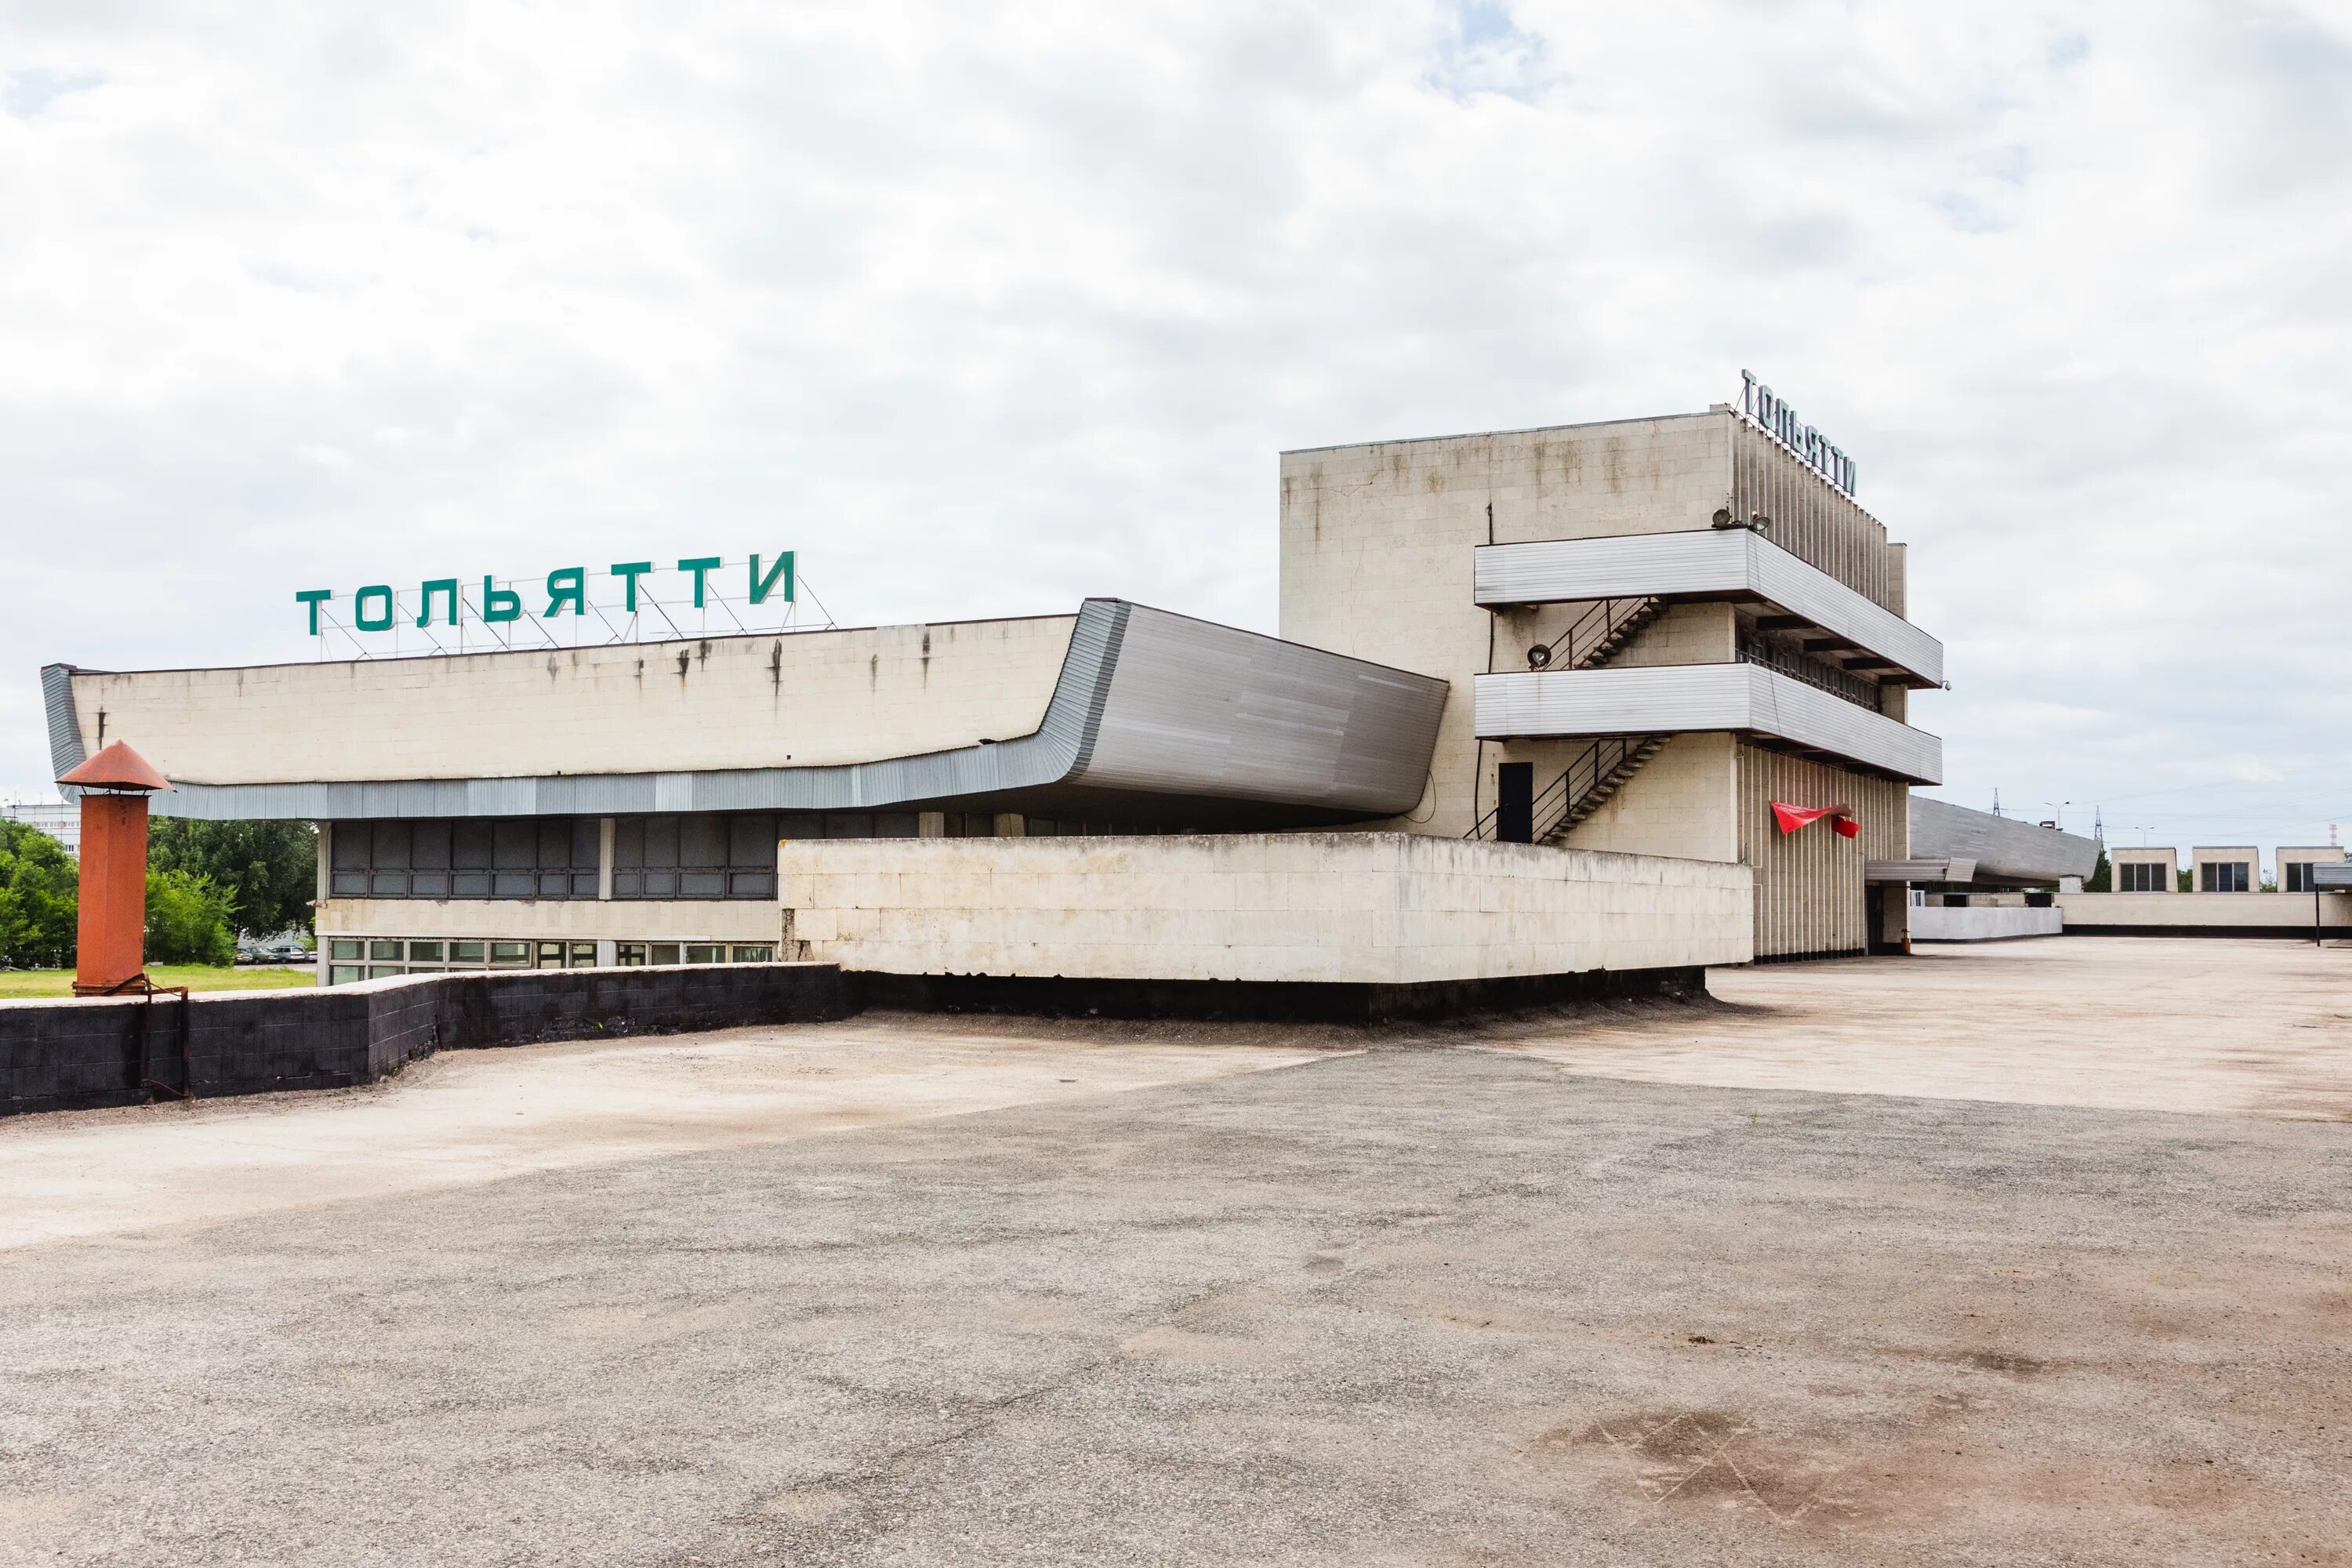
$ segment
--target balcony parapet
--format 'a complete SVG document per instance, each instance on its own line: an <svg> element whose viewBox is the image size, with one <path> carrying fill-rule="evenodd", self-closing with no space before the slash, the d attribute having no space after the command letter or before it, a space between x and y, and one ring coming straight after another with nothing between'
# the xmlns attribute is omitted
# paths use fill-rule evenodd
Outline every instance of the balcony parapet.
<svg viewBox="0 0 2352 1568"><path fill-rule="evenodd" d="M1816 629L1831 643L1846 645L1838 654L1849 669L1916 688L1938 687L1944 680L1943 647L1936 637L1748 529L1738 527L1480 546L1474 551L1474 599L1486 608L1646 596L1675 600L1725 599L1757 602Z"/></svg>
<svg viewBox="0 0 2352 1568"><path fill-rule="evenodd" d="M1477 676L1474 680L1474 731L1479 739L1520 739L1712 731L1748 733L1917 784L1941 783L1941 739L1759 665L1731 663L1521 672Z"/></svg>

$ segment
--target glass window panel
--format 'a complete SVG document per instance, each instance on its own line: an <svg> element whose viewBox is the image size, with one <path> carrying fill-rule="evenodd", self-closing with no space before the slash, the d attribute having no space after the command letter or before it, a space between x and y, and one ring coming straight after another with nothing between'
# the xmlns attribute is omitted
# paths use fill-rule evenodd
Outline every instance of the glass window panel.
<svg viewBox="0 0 2352 1568"><path fill-rule="evenodd" d="M729 873L727 897L740 899L762 899L774 897L775 873L767 871L735 871Z"/></svg>
<svg viewBox="0 0 2352 1568"><path fill-rule="evenodd" d="M645 862L645 824L642 818L624 817L615 822L614 858L615 868L642 867Z"/></svg>
<svg viewBox="0 0 2352 1568"><path fill-rule="evenodd" d="M869 813L827 813L824 819L824 836L829 838L869 838L875 837L874 816Z"/></svg>
<svg viewBox="0 0 2352 1568"><path fill-rule="evenodd" d="M571 875L571 896L583 899L594 899L598 893L599 874L594 868L584 870L575 869Z"/></svg>
<svg viewBox="0 0 2352 1568"><path fill-rule="evenodd" d="M331 878L331 896L364 896L368 893L371 880L370 874L363 870L356 871L337 870Z"/></svg>
<svg viewBox="0 0 2352 1568"><path fill-rule="evenodd" d="M537 944L537 968L559 968L563 966L565 954L565 944L559 942L543 942Z"/></svg>
<svg viewBox="0 0 2352 1568"><path fill-rule="evenodd" d="M378 871L371 874L369 890L371 896L385 898L404 898L408 892L408 874L401 871Z"/></svg>
<svg viewBox="0 0 2352 1568"><path fill-rule="evenodd" d="M728 865L737 868L755 868L774 865L776 857L776 839L772 818L765 814L744 814L730 818L728 823Z"/></svg>
<svg viewBox="0 0 2352 1568"><path fill-rule="evenodd" d="M445 820L420 821L413 826L412 868L445 870L449 868L452 842L451 824Z"/></svg>
<svg viewBox="0 0 2352 1568"><path fill-rule="evenodd" d="M337 822L331 828L331 863L335 869L363 870L368 868L373 840L368 824L362 822Z"/></svg>
<svg viewBox="0 0 2352 1568"><path fill-rule="evenodd" d="M677 943L655 943L650 945L650 963L654 965L677 965L680 961L680 950Z"/></svg>
<svg viewBox="0 0 2352 1568"><path fill-rule="evenodd" d="M404 870L408 868L412 839L412 826L404 820L377 821L373 826L373 866L377 870L395 869Z"/></svg>
<svg viewBox="0 0 2352 1568"><path fill-rule="evenodd" d="M379 965L370 967L367 978L375 979L396 977L404 972L396 965Z"/></svg>
<svg viewBox="0 0 2352 1568"><path fill-rule="evenodd" d="M647 961L647 945L640 942L623 942L616 945L616 963L623 966L644 966Z"/></svg>
<svg viewBox="0 0 2352 1568"><path fill-rule="evenodd" d="M362 969L356 965L335 964L330 967L330 985L354 983L362 977Z"/></svg>
<svg viewBox="0 0 2352 1568"><path fill-rule="evenodd" d="M725 962L725 950L723 946L713 944L688 944L685 948L685 962L689 964L716 963Z"/></svg>
<svg viewBox="0 0 2352 1568"><path fill-rule="evenodd" d="M665 899L677 897L678 874L675 869L648 869L644 874L644 897L650 899Z"/></svg>
<svg viewBox="0 0 2352 1568"><path fill-rule="evenodd" d="M535 895L537 884L537 873L533 871L513 871L502 870L493 874L492 896L496 898L509 898L528 899Z"/></svg>
<svg viewBox="0 0 2352 1568"><path fill-rule="evenodd" d="M538 894L541 897L552 899L565 899L570 895L572 874L568 869L543 870L538 874Z"/></svg>
<svg viewBox="0 0 2352 1568"><path fill-rule="evenodd" d="M570 864L574 870L585 868L593 873L598 867L602 827L598 818L586 816L578 816L571 819L570 839L571 845Z"/></svg>
<svg viewBox="0 0 2352 1568"><path fill-rule="evenodd" d="M445 952L445 944L440 942L414 941L408 944L408 957L411 962L442 962Z"/></svg>
<svg viewBox="0 0 2352 1568"><path fill-rule="evenodd" d="M725 897L728 873L719 869L697 869L678 872L679 897L690 899L713 899Z"/></svg>
<svg viewBox="0 0 2352 1568"><path fill-rule="evenodd" d="M403 955L401 942L394 940L376 940L370 942L368 957L374 961L399 961Z"/></svg>
<svg viewBox="0 0 2352 1568"><path fill-rule="evenodd" d="M732 948L732 960L737 963L772 963L773 947L764 944L738 944Z"/></svg>
<svg viewBox="0 0 2352 1568"><path fill-rule="evenodd" d="M336 960L357 960L362 956L362 945L360 941L349 939L332 939L330 943L330 957Z"/></svg>
<svg viewBox="0 0 2352 1568"><path fill-rule="evenodd" d="M498 819L492 823L494 868L500 870L535 869L537 862L537 843L536 824L530 820Z"/></svg>
<svg viewBox="0 0 2352 1568"><path fill-rule="evenodd" d="M463 899L480 899L491 896L492 885L492 874L485 870L459 871L452 877L452 897Z"/></svg>
<svg viewBox="0 0 2352 1568"><path fill-rule="evenodd" d="M635 899L644 896L644 872L634 869L616 868L614 874L613 891L614 899Z"/></svg>
<svg viewBox="0 0 2352 1568"><path fill-rule="evenodd" d="M538 818L536 822L537 845L537 864L541 868L568 868L571 863L571 822L564 818Z"/></svg>
<svg viewBox="0 0 2352 1568"><path fill-rule="evenodd" d="M409 896L415 898L445 899L450 895L450 876L446 870L413 871L409 877Z"/></svg>
<svg viewBox="0 0 2352 1568"><path fill-rule="evenodd" d="M479 963L486 960L486 943L477 941L461 941L450 944L450 957L456 962Z"/></svg>
<svg viewBox="0 0 2352 1568"><path fill-rule="evenodd" d="M649 868L675 868L678 864L678 818L672 815L647 818L645 829L645 865Z"/></svg>
<svg viewBox="0 0 2352 1568"><path fill-rule="evenodd" d="M572 967L589 967L594 965L596 958L596 944L593 942L571 943L570 963Z"/></svg>
<svg viewBox="0 0 2352 1568"><path fill-rule="evenodd" d="M911 838L919 836L919 815L912 812L882 812L875 814L874 837L887 838Z"/></svg>
<svg viewBox="0 0 2352 1568"><path fill-rule="evenodd" d="M491 868L493 862L493 824L488 820L467 819L454 823L452 829L452 858L455 868L486 870Z"/></svg>
<svg viewBox="0 0 2352 1568"><path fill-rule="evenodd" d="M682 868L718 868L728 863L724 819L710 814L697 814L680 818L679 839L679 863Z"/></svg>
<svg viewBox="0 0 2352 1568"><path fill-rule="evenodd" d="M490 943L490 961L493 964L507 965L520 965L529 963L531 953L530 943L519 941L498 941Z"/></svg>

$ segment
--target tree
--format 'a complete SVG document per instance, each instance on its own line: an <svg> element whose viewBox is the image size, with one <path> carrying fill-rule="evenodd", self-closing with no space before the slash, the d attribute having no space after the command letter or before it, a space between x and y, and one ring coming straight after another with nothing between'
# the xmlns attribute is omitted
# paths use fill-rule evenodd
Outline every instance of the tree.
<svg viewBox="0 0 2352 1568"><path fill-rule="evenodd" d="M60 967L72 963L76 947L78 908L78 867L58 841L35 827L15 820L0 819L0 963L12 967Z"/></svg>
<svg viewBox="0 0 2352 1568"><path fill-rule="evenodd" d="M2106 892L2111 890L2112 875L2110 862L2103 846L2099 851L2095 870L2083 885L2085 892Z"/></svg>
<svg viewBox="0 0 2352 1568"><path fill-rule="evenodd" d="M184 870L150 870L147 877L145 956L149 963L225 966L235 963L236 948L230 894L207 878Z"/></svg>
<svg viewBox="0 0 2352 1568"><path fill-rule="evenodd" d="M207 821L168 817L155 819L150 829L150 870L184 872L210 880L228 898L230 928L257 933L311 929L316 882L317 830L306 821Z"/></svg>

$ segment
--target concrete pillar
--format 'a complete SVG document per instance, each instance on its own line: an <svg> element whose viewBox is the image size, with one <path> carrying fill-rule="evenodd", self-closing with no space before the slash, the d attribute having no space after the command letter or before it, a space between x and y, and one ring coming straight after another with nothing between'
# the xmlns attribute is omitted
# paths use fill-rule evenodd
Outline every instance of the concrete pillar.
<svg viewBox="0 0 2352 1568"><path fill-rule="evenodd" d="M941 811L924 811L918 814L918 837L921 838L940 838L946 837L945 813Z"/></svg>
<svg viewBox="0 0 2352 1568"><path fill-rule="evenodd" d="M333 823L320 820L317 825L317 864L313 924L316 952L314 984L323 987L328 984L329 972L328 951L323 923L320 917L331 894L332 842Z"/></svg>
<svg viewBox="0 0 2352 1568"><path fill-rule="evenodd" d="M1023 837L1026 836L1024 816L1021 814L1003 813L996 815L994 820L994 836L1001 837Z"/></svg>
<svg viewBox="0 0 2352 1568"><path fill-rule="evenodd" d="M596 939L596 966L610 968L617 965L617 939ZM609 818L606 823L609 828Z"/></svg>
<svg viewBox="0 0 2352 1568"><path fill-rule="evenodd" d="M616 832L615 818L607 816L599 819L598 879L597 899L607 902L613 899L614 850ZM611 961L604 954L604 944L600 944L598 963L607 965Z"/></svg>

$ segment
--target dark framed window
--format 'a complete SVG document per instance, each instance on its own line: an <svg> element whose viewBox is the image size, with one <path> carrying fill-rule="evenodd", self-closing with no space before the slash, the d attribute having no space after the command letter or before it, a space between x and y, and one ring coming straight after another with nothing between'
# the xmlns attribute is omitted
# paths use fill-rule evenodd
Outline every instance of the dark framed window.
<svg viewBox="0 0 2352 1568"><path fill-rule="evenodd" d="M2204 862L2200 868L2200 889L2209 892L2244 892L2249 890L2250 882L2248 863L2241 861Z"/></svg>
<svg viewBox="0 0 2352 1568"><path fill-rule="evenodd" d="M399 899L593 899L597 893L598 824L593 816L346 821L332 826L331 896Z"/></svg>
<svg viewBox="0 0 2352 1568"><path fill-rule="evenodd" d="M822 829L822 820L810 813L782 818L772 813L702 814L622 817L614 823L613 896L615 900L688 900L772 899L776 893L777 847L780 837L811 837Z"/></svg>

